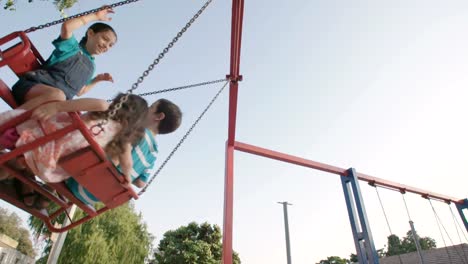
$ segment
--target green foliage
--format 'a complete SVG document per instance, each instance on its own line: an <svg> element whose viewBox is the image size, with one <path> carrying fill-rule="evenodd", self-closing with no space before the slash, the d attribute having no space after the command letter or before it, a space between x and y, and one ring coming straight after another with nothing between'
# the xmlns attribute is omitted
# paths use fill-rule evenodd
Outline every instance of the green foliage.
<svg viewBox="0 0 468 264"><path fill-rule="evenodd" d="M15 9L15 0L6 0L6 3L4 5L4 9L7 10L14 11Z"/></svg>
<svg viewBox="0 0 468 264"><path fill-rule="evenodd" d="M316 264L345 264L349 263L349 260L340 258L341 257L335 256L330 256L329 258L328 256L326 260L322 260Z"/></svg>
<svg viewBox="0 0 468 264"><path fill-rule="evenodd" d="M406 233L406 237L402 239L395 235L388 236L388 249L385 256L390 256L402 254L417 251L416 245L413 238L412 232L411 230ZM422 250L426 250L431 249L436 247L436 243L434 239L429 237L419 237L419 243Z"/></svg>
<svg viewBox="0 0 468 264"><path fill-rule="evenodd" d="M64 10L72 7L78 0L54 0L54 3L57 8L60 12Z"/></svg>
<svg viewBox="0 0 468 264"><path fill-rule="evenodd" d="M406 233L406 237L401 239L396 235L391 235L387 237L387 250L381 249L377 250L378 256L380 257L399 255L412 252L417 251L416 245L413 238L411 230ZM427 237L419 237L419 242L422 250L426 250L436 248L436 242L433 238ZM351 253L350 258L350 263L357 263L358 261L357 255Z"/></svg>
<svg viewBox="0 0 468 264"><path fill-rule="evenodd" d="M53 0L53 3L60 12L61 12L65 9L71 8L74 4L78 2L78 0ZM16 0L6 0L6 1L3 7L6 10L8 10L12 11L16 10ZM29 3L31 3L34 1L32 0L28 0ZM2 1L0 0L0 1L1 3Z"/></svg>
<svg viewBox="0 0 468 264"><path fill-rule="evenodd" d="M109 211L69 231L57 263L107 264L134 263L144 263L152 248L153 236L148 232L146 224L143 223L141 215L136 214L133 205L130 203ZM35 235L48 235L49 231L44 226L37 222L30 220L30 225L35 231ZM51 241L47 239L47 245L42 258L37 261L38 264L46 263L50 251ZM82 211L77 210L74 219L80 219L83 215Z"/></svg>
<svg viewBox="0 0 468 264"><path fill-rule="evenodd" d="M402 247L400 238L396 235L395 235L391 234L393 235L388 236L387 240L388 242L388 248L386 254L388 256L399 255L403 253L403 247Z"/></svg>
<svg viewBox="0 0 468 264"><path fill-rule="evenodd" d="M24 254L34 258L36 254L32 246L32 243L29 237L30 237L29 231L21 226L22 225L21 220L18 215L12 212L11 213L6 209L0 207L0 234L4 234L10 237L18 242L17 250Z"/></svg>
<svg viewBox="0 0 468 264"><path fill-rule="evenodd" d="M155 259L153 263L162 264L196 264L200 263L209 264L219 264L222 256L221 229L216 225L211 225L206 222L200 225L194 222L192 222L175 230L167 231L160 242L157 250L154 255ZM237 253L233 252L233 263L237 264L241 263Z"/></svg>

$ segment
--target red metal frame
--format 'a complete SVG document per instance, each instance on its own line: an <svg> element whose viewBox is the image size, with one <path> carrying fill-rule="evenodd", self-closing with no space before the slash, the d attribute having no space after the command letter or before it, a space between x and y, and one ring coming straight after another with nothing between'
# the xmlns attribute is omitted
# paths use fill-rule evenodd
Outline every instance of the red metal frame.
<svg viewBox="0 0 468 264"><path fill-rule="evenodd" d="M0 184L0 198L28 212L42 220L51 232L63 232L83 223L98 215L123 204L131 199L139 199L133 188L127 184L125 179L108 159L105 153L94 140L90 132L77 113L70 113L72 124L29 143L16 148L0 156L0 165L8 171L20 182L30 186L38 193L48 198L60 208L48 216L47 212L28 207L24 204L12 186ZM50 141L63 136L75 130L79 131L88 142L89 146L60 159L59 164L66 172L101 201L105 206L98 210L92 206L85 204L75 197L64 183L47 183L61 195L57 196L53 194L32 178L25 175L20 171L10 166L7 161L20 156L27 151L34 149ZM21 41L1 52L0 67L7 65L19 76L43 65L44 61L41 55L30 41L24 32L14 32L0 39L0 45L4 45L9 42L18 38ZM66 226L59 228L54 227L53 221L59 216L65 213L74 203L84 211L86 215ZM12 96L10 88L0 79L0 97L13 108L18 107ZM26 112L0 126L0 134L9 128L14 127L30 118L31 112Z"/></svg>
<svg viewBox="0 0 468 264"><path fill-rule="evenodd" d="M5 44L17 38L20 38L21 42L20 41L21 45L17 47L19 48L13 53L7 53L6 51L2 52L0 50L0 54L2 59L0 62L0 67L2 67L12 62L12 61L16 61L18 58L25 57L27 54L31 49L31 44L26 35L24 32L14 32L0 39L0 46Z"/></svg>
<svg viewBox="0 0 468 264"><path fill-rule="evenodd" d="M241 39L242 33L244 0L233 0L232 5L231 39L230 73L229 75L230 79L229 110L228 137L226 147L226 167L225 184L223 238L223 244L222 259L223 263L227 263L232 264L232 254L233 256L232 245L233 219L233 165L234 149L238 92L238 82L242 79L239 74L240 70Z"/></svg>
<svg viewBox="0 0 468 264"><path fill-rule="evenodd" d="M0 50L0 67L7 65L19 76L20 76L27 72L37 68L44 64L45 61L41 55L35 47L29 40L25 33L21 31L17 31L19 32L14 32L0 39L0 46L13 41L13 40L18 39L21 41L4 50Z"/></svg>
<svg viewBox="0 0 468 264"><path fill-rule="evenodd" d="M25 206L16 193L1 187L0 198L28 212L42 220L52 232L64 232L85 222L96 216L101 214L126 202L131 199L138 199L138 196L132 188L125 183L125 179L107 158L106 154L94 140L89 130L81 120L77 113L70 113L73 123L68 126L54 132L46 135L30 143L18 147L7 153L0 155L0 164L20 181L30 186L40 194L46 197L59 206L59 209L50 215L35 209ZM21 155L25 152L36 148L48 142L65 135L76 130L79 130L91 146L70 155L60 160L59 164L82 185L91 191L93 185L99 187L106 186L106 188L100 188L99 193L91 192L103 202L105 206L97 211L92 207L83 203L74 196L63 183L57 183L47 184L52 187L66 199L57 196L44 189L42 185L5 164L8 161ZM78 205L87 215L78 220L74 221L69 225L58 228L54 227L53 221L74 204ZM31 112L25 112L25 113L11 120L0 126L0 133L29 119ZM98 183L102 180L107 180L103 185ZM108 177L103 177L106 173ZM101 176L96 179L96 175Z"/></svg>
<svg viewBox="0 0 468 264"><path fill-rule="evenodd" d="M309 160L295 156L278 152L255 146L239 142L235 142L234 148L239 151L265 157L314 169L346 177L348 174L348 169L346 169L330 165ZM458 204L463 204L463 199L459 199L444 195L431 192L417 188L382 179L377 177L370 176L362 173L356 173L359 180L365 181L371 184L388 188L403 192L415 193L426 198L441 200L445 202L452 202Z"/></svg>
<svg viewBox="0 0 468 264"><path fill-rule="evenodd" d="M222 258L223 264L232 264L233 206L234 176L233 166L234 158L234 150L240 151L302 166L335 174L345 177L347 176L347 170L339 167L317 162L294 156L243 143L235 141L236 123L238 92L238 82L242 79L239 74L242 30L244 2L243 0L233 0L232 5L231 40L230 65L230 73L228 76L231 80L230 86L229 103L228 137L226 145L226 160L224 206L223 233L223 245ZM363 180L374 186L380 186L404 192L409 192L421 195L425 198L437 199L448 203L463 204L464 200L431 192L364 174L358 172L357 176L359 180Z"/></svg>

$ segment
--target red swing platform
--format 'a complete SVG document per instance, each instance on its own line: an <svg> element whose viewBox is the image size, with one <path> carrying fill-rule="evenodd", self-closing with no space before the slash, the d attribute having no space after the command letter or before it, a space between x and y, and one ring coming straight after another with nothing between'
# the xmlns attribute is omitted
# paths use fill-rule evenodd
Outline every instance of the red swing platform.
<svg viewBox="0 0 468 264"><path fill-rule="evenodd" d="M12 174L17 180L34 188L37 193L46 197L58 206L52 213L45 210L39 210L33 207L26 206L14 188L5 184L0 184L0 198L42 220L51 232L64 232L93 218L108 210L119 206L127 202L131 199L138 199L138 195L132 188L125 184L125 178L107 158L105 153L102 149L93 139L93 135L81 120L78 113L69 113L72 121L71 125L40 138L33 142L26 144L0 155L0 165ZM18 170L8 165L7 161L19 157L28 151L36 148L50 141L65 135L75 130L79 130L88 142L90 146L61 158L59 163L74 179L102 202L104 206L97 210L93 207L82 202L74 196L64 183L48 183L48 186L56 190L56 194L52 193L40 183L31 178L24 175ZM7 66L19 77L29 71L37 69L45 63L43 58L24 32L18 30L0 39L0 47L14 41L20 41L8 48L0 51L0 67ZM71 221L69 225L56 228L53 223L63 214L67 214L67 210L74 204L85 213L83 217L75 221ZM0 78L0 96L13 110L17 105L8 86ZM26 112L0 126L0 133L29 119L31 112Z"/></svg>

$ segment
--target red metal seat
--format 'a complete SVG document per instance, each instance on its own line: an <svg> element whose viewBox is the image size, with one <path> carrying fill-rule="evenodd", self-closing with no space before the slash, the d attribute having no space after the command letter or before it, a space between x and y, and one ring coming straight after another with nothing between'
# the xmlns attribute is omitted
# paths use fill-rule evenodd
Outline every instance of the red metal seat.
<svg viewBox="0 0 468 264"><path fill-rule="evenodd" d="M11 93L11 91L9 87L4 83L2 79L0 79L0 96L10 107L14 109L15 108L18 106Z"/></svg>
<svg viewBox="0 0 468 264"><path fill-rule="evenodd" d="M48 198L60 208L50 214L27 206L21 201L15 191L0 183L0 198L26 211L42 220L52 232L62 232L68 230L101 214L110 209L120 206L133 198L138 200L138 196L132 188L126 184L124 177L107 158L106 154L94 140L92 135L77 113L70 113L72 120L72 125L68 126L29 143L16 148L0 156L0 165L9 171L17 180L34 188L36 192ZM52 193L46 189L38 182L7 165L7 161L22 155L27 151L34 149L47 142L65 135L78 128L88 142L89 146L62 158L59 163L77 182L89 191L103 203L104 207L98 210L93 207L82 202L74 196L64 183L48 183L59 195ZM45 62L23 32L15 32L5 37L0 39L0 45L19 37L21 42L4 51L0 51L1 58L0 67L8 65L19 77L27 71L37 69ZM87 214L77 221L72 221L70 225L56 228L53 223L59 215L64 214L74 203ZM17 107L9 88L0 78L0 97L13 108ZM30 118L30 111L25 113L11 120L0 126L0 134L9 128L13 127Z"/></svg>
<svg viewBox="0 0 468 264"><path fill-rule="evenodd" d="M44 64L44 60L33 44L31 43L29 39L23 31L17 31L19 32L14 32L0 39L0 46L5 45L10 42L16 39L20 39L20 42L11 46L3 51L0 49L0 67L7 65L18 77L29 71L34 70L38 68Z"/></svg>

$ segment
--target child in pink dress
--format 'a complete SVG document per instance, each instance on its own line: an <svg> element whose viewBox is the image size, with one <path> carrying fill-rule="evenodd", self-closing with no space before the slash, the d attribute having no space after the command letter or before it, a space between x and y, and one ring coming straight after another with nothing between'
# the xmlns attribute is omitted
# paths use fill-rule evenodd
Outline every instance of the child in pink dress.
<svg viewBox="0 0 468 264"><path fill-rule="evenodd" d="M63 112L88 111L81 118L89 129L103 121L124 95L119 94L110 105L103 100L89 98L49 103L39 107L33 111L31 119L17 126L16 130L20 137L16 143L17 147L31 142L43 136L71 124L71 119L68 114ZM119 163L127 180L131 183L130 172L132 168L131 147L143 134L144 129L143 125L148 109L147 102L141 97L129 94L128 99L102 127L102 131L94 136L94 140L104 149L106 153L115 163ZM33 150L23 153L26 163L33 173L46 182L60 182L70 177L57 163L60 158L76 151L89 145L87 141L78 130L49 142ZM5 122L21 114L25 110L15 109L0 114L0 124ZM23 188L22 193L31 192Z"/></svg>

